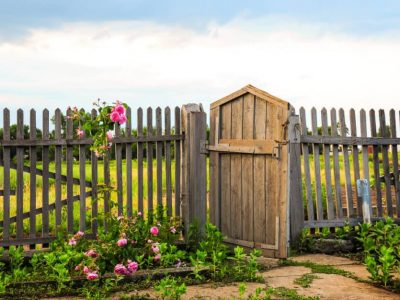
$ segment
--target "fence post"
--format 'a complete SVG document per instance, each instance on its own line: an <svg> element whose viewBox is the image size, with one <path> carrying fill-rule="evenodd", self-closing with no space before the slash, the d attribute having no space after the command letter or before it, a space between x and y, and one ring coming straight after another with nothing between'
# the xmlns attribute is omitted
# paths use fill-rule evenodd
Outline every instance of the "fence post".
<svg viewBox="0 0 400 300"><path fill-rule="evenodd" d="M300 120L299 116L294 114L294 109L291 107L291 113L289 117L288 132L289 147L288 174L288 184L289 218L290 240L292 243L296 241L303 229L304 225L304 210L302 196L301 162L300 125Z"/></svg>
<svg viewBox="0 0 400 300"><path fill-rule="evenodd" d="M187 236L190 224L195 223L199 226L200 233L203 232L206 219L207 200L206 197L206 154L201 153L201 143L206 140L206 114L200 105L194 104L187 104L182 107L181 116L182 134L184 134L185 138L182 144L182 155L181 166L182 170L181 183L181 200L182 214L185 230Z"/></svg>
<svg viewBox="0 0 400 300"><path fill-rule="evenodd" d="M358 179L357 182L357 189L358 195L360 195L362 199L362 204L363 222L366 223L371 223L371 202L369 188L369 183L367 179Z"/></svg>

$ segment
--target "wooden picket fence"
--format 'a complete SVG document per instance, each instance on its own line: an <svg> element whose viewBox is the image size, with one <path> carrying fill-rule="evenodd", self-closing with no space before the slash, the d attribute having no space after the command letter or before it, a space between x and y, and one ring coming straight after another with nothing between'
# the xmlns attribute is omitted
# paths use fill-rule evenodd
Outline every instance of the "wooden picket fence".
<svg viewBox="0 0 400 300"><path fill-rule="evenodd" d="M301 173L296 182L291 183L300 194L293 197L291 208L292 235L298 234L302 227L315 228L328 227L332 228L342 226L346 224L356 225L362 222L363 213L361 195L357 194L356 181L361 178L369 180L372 205L372 218L376 220L388 216L400 221L400 189L399 178L398 149L400 139L397 135L398 121L394 108L389 111L389 124L386 120L387 113L383 110L379 110L378 117L373 109L368 113L362 108L358 114L352 108L347 115L343 109L332 109L328 112L324 107L319 114L314 107L308 115L305 109L301 108L297 124L291 124L292 131L300 131L291 135L299 137L300 143L291 141L291 149L299 148L300 156L295 157L297 166ZM310 121L306 116L311 116Z"/></svg>
<svg viewBox="0 0 400 300"><path fill-rule="evenodd" d="M161 205L166 209L168 216L178 216L188 220L181 210L181 201L189 203L190 192L182 193L181 187L182 183L181 172L188 172L181 160L181 152L191 152L184 146L190 139L185 139L185 128L181 129L181 109L177 106L174 111L174 122L171 121L171 111L169 106L162 111L159 107L155 109L155 123L153 119L153 108L147 108L145 124L142 107L136 110L137 121L136 134L132 135L132 117L131 108L127 109L127 121L124 126L116 125L113 143L115 150L116 180L114 187L116 191L116 201L110 201L112 191L108 189L100 190L103 186L112 186L110 170L110 155L103 157L97 157L94 152L88 150L92 142L92 138L78 138L73 134L77 128L71 118L65 118L66 126L61 123L64 117L58 108L53 115L54 130L50 132L50 113L46 108L42 114L42 138L37 137L36 111L31 109L29 120L29 138L24 137L24 110L17 110L16 136L11 136L10 110L6 108L3 112L3 137L0 141L1 161L3 180L0 194L3 198L0 223L1 233L0 246L47 244L55 238L56 228L63 225L70 234L78 230L86 232L88 237L94 237L100 230L107 230L107 222L99 224L100 214L105 215L114 209L109 205L115 202L118 215L132 216L133 211L149 212ZM132 187L132 163L137 163L137 190ZM75 152L77 149L79 153L78 157L79 171L74 177ZM205 122L202 128L197 128L196 117L194 117L193 130L202 133L206 131ZM49 198L50 180L54 180L54 199ZM99 160L103 161L103 181L99 180ZM184 119L193 122L191 111L183 113ZM41 193L38 192L37 175L42 177ZM49 159L49 148L54 146L54 160ZM78 207L73 202L79 202L79 218L74 217L74 211ZM137 158L132 157L132 148L135 143L137 148ZM16 176L15 191L11 186L12 175ZM15 215L11 215L13 202L15 203ZM90 170L87 175L86 164L90 162ZM24 179L24 173L29 173L29 180ZM54 163L54 171L50 171L49 165ZM92 118L97 117L94 109L91 113ZM195 140L199 137L192 133L191 138ZM67 110L65 117L71 115L71 110ZM41 222L37 223L37 216L41 216ZM153 159L156 165L153 171ZM67 171L63 172L63 163ZM155 178L156 187L152 186ZM38 169L38 163L43 166ZM156 194L153 200L153 190ZM174 161L176 165L172 171ZM205 189L205 185L199 189Z"/></svg>

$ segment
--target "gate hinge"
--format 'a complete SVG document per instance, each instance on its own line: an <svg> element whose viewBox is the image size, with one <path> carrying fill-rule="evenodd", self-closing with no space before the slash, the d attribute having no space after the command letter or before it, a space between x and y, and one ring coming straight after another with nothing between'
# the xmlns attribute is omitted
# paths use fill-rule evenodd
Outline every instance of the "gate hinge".
<svg viewBox="0 0 400 300"><path fill-rule="evenodd" d="M200 153L203 154L207 154L209 153L208 146L208 140L200 140Z"/></svg>

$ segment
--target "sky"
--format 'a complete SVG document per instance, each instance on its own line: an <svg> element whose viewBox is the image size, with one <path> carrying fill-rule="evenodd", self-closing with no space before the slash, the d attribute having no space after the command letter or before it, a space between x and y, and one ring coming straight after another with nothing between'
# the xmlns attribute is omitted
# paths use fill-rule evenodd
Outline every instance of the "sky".
<svg viewBox="0 0 400 300"><path fill-rule="evenodd" d="M52 111L58 107L64 110L69 106L90 108L93 101L99 98L108 101L120 100L134 107L179 106L186 103L199 102L208 110L210 103L246 85L251 84L287 101L296 107L374 108L399 109L400 89L400 1L311 1L307 0L285 1L232 1L218 0L187 1L89 0L83 1L67 0L0 0L0 108L9 107L13 114L17 108L41 110L46 107Z"/></svg>

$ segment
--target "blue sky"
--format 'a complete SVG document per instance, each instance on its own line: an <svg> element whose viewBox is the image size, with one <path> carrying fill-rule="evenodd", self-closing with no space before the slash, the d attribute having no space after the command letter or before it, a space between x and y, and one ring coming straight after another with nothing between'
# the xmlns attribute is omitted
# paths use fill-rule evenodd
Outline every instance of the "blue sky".
<svg viewBox="0 0 400 300"><path fill-rule="evenodd" d="M180 105L186 102L202 102L206 108L213 101L249 83L253 84L291 102L296 106L337 106L361 108L395 107L400 97L399 77L400 73L400 1L144 1L124 0L100 1L0 0L0 106L31 108L65 108L69 105L77 105L89 108L93 99L124 100L134 107Z"/></svg>

